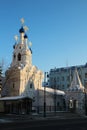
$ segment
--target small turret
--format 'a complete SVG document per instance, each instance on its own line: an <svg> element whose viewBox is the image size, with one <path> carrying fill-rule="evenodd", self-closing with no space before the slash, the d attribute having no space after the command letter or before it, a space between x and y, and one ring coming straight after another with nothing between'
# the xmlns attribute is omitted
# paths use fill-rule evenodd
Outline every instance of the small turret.
<svg viewBox="0 0 87 130"><path fill-rule="evenodd" d="M33 49L29 48L31 53L32 55L32 50Z"/></svg>
<svg viewBox="0 0 87 130"><path fill-rule="evenodd" d="M13 45L13 49L15 49L16 43Z"/></svg>
<svg viewBox="0 0 87 130"><path fill-rule="evenodd" d="M26 32L28 29L28 27L23 25L23 22L22 25L20 29L19 28L20 38L18 41L18 37L16 34L14 38L15 38L16 44L15 43L13 47L14 49L13 56L13 60L11 65L12 67L15 66L19 66L21 64L25 65L24 66L28 64L30 67L32 64L32 50L28 47L31 46L31 42L28 41L28 37L26 33Z"/></svg>
<svg viewBox="0 0 87 130"><path fill-rule="evenodd" d="M23 26L19 29L19 30L20 33L24 33L25 32Z"/></svg>
<svg viewBox="0 0 87 130"><path fill-rule="evenodd" d="M72 80L70 88L67 89L70 91L83 91L84 93L84 86L83 86L79 77L79 75L77 71L77 70L76 68L73 76L73 80Z"/></svg>
<svg viewBox="0 0 87 130"><path fill-rule="evenodd" d="M23 26L19 29L20 36L20 40L23 44L24 38L24 31L25 33Z"/></svg>
<svg viewBox="0 0 87 130"><path fill-rule="evenodd" d="M24 37L24 41L27 45L28 37L25 33Z"/></svg>

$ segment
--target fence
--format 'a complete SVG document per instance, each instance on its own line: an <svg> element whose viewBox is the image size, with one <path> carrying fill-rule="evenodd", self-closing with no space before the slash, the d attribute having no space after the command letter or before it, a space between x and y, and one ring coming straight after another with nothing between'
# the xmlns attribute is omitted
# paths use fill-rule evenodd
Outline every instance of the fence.
<svg viewBox="0 0 87 130"><path fill-rule="evenodd" d="M45 110L47 111L45 112L49 112L62 111L66 111L66 108L59 106L46 106ZM39 113L44 111L44 106L33 106L32 108L32 112L36 112Z"/></svg>

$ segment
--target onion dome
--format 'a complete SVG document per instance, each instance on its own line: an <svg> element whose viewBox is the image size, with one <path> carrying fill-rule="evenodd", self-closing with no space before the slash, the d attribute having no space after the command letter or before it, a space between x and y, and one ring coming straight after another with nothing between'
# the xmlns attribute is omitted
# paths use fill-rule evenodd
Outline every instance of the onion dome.
<svg viewBox="0 0 87 130"><path fill-rule="evenodd" d="M13 49L15 49L16 43L13 45Z"/></svg>
<svg viewBox="0 0 87 130"><path fill-rule="evenodd" d="M29 48L31 52L32 55L32 50L33 49Z"/></svg>
<svg viewBox="0 0 87 130"><path fill-rule="evenodd" d="M25 33L24 38L26 38L27 40L28 37Z"/></svg>
<svg viewBox="0 0 87 130"><path fill-rule="evenodd" d="M25 32L23 27L22 26L19 30L20 33L24 33Z"/></svg>

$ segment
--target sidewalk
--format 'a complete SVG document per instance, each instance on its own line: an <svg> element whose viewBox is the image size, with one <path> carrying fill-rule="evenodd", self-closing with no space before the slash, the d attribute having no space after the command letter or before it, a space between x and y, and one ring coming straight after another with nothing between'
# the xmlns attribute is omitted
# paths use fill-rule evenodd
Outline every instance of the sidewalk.
<svg viewBox="0 0 87 130"><path fill-rule="evenodd" d="M57 112L56 114L54 113L46 113L46 117L42 116L45 115L43 113L41 114L34 113L31 115L23 115L9 114L0 114L0 123L6 123L17 122L24 121L22 122L31 121L39 120L37 121L41 120L45 120L58 119L76 119L83 118L87 118L86 116L81 116L74 113L66 112Z"/></svg>

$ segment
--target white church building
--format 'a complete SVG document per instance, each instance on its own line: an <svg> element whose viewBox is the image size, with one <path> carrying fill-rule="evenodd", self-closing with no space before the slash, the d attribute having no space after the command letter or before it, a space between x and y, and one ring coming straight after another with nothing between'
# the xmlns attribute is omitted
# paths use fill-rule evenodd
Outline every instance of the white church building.
<svg viewBox="0 0 87 130"><path fill-rule="evenodd" d="M15 37L16 41L14 45L13 46L12 62L9 68L6 72L5 75L5 79L2 88L1 96L0 101L3 105L3 111L7 113L20 113L18 114L25 113L29 113L33 111L39 112L44 111L44 105L46 110L46 111L63 110L63 109L65 105L64 98L65 94L63 91L51 89L44 85L43 87L42 84L44 77L44 73L40 70L34 65L32 63L32 53L31 46L29 46L29 41L26 32L28 28L25 26L24 25L24 21L25 20L21 19L22 23L22 25L20 29L19 28L19 33L20 35L18 39L18 36ZM45 106L44 104L45 102Z"/></svg>
<svg viewBox="0 0 87 130"><path fill-rule="evenodd" d="M38 113L43 112L64 111L64 110L74 112L81 114L85 114L87 113L86 92L80 80L77 70L75 70L73 77L73 79L69 88L65 92L54 88L54 89L47 86L47 81L45 80L45 76L43 72L36 67L36 66L32 64L32 53L31 46L29 46L30 40L29 42L26 30L27 32L27 26L24 26L24 19L21 19L22 23L22 25L20 29L19 30L19 37L17 36L15 36L15 44L13 45L13 49L12 60L11 64L7 71L6 71L4 80L1 91L0 106L0 112L22 114L28 114L32 112L34 112Z"/></svg>

